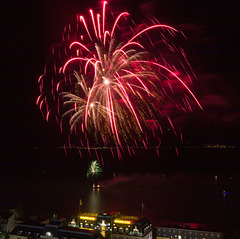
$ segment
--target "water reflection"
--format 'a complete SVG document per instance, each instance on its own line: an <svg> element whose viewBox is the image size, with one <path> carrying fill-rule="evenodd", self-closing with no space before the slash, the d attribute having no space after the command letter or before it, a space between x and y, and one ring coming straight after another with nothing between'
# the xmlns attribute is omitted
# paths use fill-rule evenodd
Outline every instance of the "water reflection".
<svg viewBox="0 0 240 239"><path fill-rule="evenodd" d="M86 211L93 213L97 213L101 212L101 203L102 205L101 200L102 202L101 197L101 188L93 188L89 190L88 201L87 199L87 203L86 207L87 205Z"/></svg>
<svg viewBox="0 0 240 239"><path fill-rule="evenodd" d="M160 220L166 220L201 223L215 223L232 224L238 221L240 208L240 193L239 189L240 181L240 176L237 172L233 174L210 172L212 173L194 172L189 173L183 172L166 173L161 172L155 173L118 174L112 179L104 182L102 189L93 189L91 183L81 180L75 180L69 177L69 180L60 180L60 177L50 177L40 180L37 176L33 188L32 184L33 180L24 181L24 179L12 180L4 181L0 201L5 202L15 199L24 201L24 212L31 214L56 213L61 216L68 217L76 214L79 210L79 200L81 197L83 203L82 212L100 213L104 211L118 210L124 215L141 216L142 202L145 207L143 215L149 217L153 225L157 225ZM13 190L9 195L9 188ZM29 188L33 189L29 194Z"/></svg>
<svg viewBox="0 0 240 239"><path fill-rule="evenodd" d="M117 175L114 179L104 182L103 188L99 189L90 187L85 197L84 211L94 213L100 213L104 211L118 210L124 215L141 216L142 211L141 208L143 202L145 206L144 215L150 218L151 222L155 225L162 220L169 220L190 222L203 223L227 223L227 218L231 217L232 219L236 218L236 204L239 207L237 200L239 196L236 192L236 183L233 177L218 175L205 173L180 173L168 174L159 173L155 174L131 174Z"/></svg>

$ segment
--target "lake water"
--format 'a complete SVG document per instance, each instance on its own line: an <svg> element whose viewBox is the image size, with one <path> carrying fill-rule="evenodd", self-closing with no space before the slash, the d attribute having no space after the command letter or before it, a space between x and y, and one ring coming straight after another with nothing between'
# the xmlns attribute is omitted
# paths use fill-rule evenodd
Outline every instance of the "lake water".
<svg viewBox="0 0 240 239"><path fill-rule="evenodd" d="M71 155L67 158L60 152L56 150L43 150L36 149L27 153L24 149L14 152L8 151L5 155L5 160L2 160L1 175L1 205L14 206L21 201L25 214L49 216L54 212L63 217L69 217L78 213L79 209L79 199L83 201L82 211L98 213L104 211L118 210L124 215L141 216L142 212L141 207L143 202L145 209L142 213L149 218L154 226L160 225L163 220L167 220L183 222L190 222L219 225L224 228L236 228L239 224L240 200L239 149L218 150L207 149L188 149L180 150L178 157L170 150L165 150L159 159L140 153L144 160L139 160L135 158L124 160L120 163L106 163L104 168L107 172L105 179L101 181L103 188L99 190L93 190L91 181L86 177L87 163L88 159L80 159Z"/></svg>

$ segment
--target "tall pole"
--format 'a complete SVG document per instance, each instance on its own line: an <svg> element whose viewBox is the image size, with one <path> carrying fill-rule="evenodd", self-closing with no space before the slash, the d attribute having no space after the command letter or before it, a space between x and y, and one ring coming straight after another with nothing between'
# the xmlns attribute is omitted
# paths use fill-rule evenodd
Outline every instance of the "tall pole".
<svg viewBox="0 0 240 239"><path fill-rule="evenodd" d="M79 216L81 213L81 208L83 204L82 200L80 198L79 201Z"/></svg>
<svg viewBox="0 0 240 239"><path fill-rule="evenodd" d="M142 201L141 210L141 215L143 218L143 211L145 208L145 206Z"/></svg>

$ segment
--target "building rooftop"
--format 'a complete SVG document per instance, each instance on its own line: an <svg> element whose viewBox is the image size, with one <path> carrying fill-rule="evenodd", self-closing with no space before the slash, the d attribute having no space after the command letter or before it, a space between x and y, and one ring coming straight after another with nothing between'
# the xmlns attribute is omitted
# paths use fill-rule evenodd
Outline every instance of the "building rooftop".
<svg viewBox="0 0 240 239"><path fill-rule="evenodd" d="M222 231L222 229L218 227L220 226L207 224L197 223L182 222L174 221L167 221L161 220L163 221L159 221L158 226L159 227L177 228L182 229L194 230L207 231L214 231L212 232Z"/></svg>
<svg viewBox="0 0 240 239"><path fill-rule="evenodd" d="M63 238L61 237L72 238L102 238L102 236L100 232L96 230L90 229L82 229L64 226L60 225L39 223L31 222L27 222L29 223L22 223L17 225L10 234L15 235L34 238L39 238L44 235L44 236L48 234L54 236L52 237L56 237ZM54 226L54 228L51 227Z"/></svg>

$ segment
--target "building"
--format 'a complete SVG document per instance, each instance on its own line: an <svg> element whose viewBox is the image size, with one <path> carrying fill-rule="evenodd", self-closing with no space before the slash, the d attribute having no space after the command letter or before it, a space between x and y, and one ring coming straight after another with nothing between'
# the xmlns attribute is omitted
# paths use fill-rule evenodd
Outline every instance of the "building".
<svg viewBox="0 0 240 239"><path fill-rule="evenodd" d="M113 229L112 236L113 239L123 239L130 238L134 239L137 238L152 239L153 237L152 231L152 227L148 218L142 218L140 219L135 221L131 224L129 228L125 227L120 223L117 228L117 230L115 230L115 226Z"/></svg>
<svg viewBox="0 0 240 239"><path fill-rule="evenodd" d="M13 230L10 234L10 239L36 239L38 238L49 239L101 239L103 238L102 234L97 230L89 229L81 229L77 228L69 227L65 225L65 220L63 219L59 219L55 217L51 219L49 223L45 224L46 223L39 223L31 222L19 223Z"/></svg>
<svg viewBox="0 0 240 239"><path fill-rule="evenodd" d="M148 218L140 218L133 216L127 216L121 215L119 211L112 211L108 212L98 213L82 213L78 216L73 216L70 220L68 225L71 227L80 228L89 228L93 229L98 230L105 236L108 231L111 235L111 238L116 239L125 238L123 239L132 238L141 238L148 239L152 238L152 226Z"/></svg>
<svg viewBox="0 0 240 239"><path fill-rule="evenodd" d="M26 222L20 221L9 234L10 239L36 239L40 238L45 239L77 239L86 238L101 239L105 237L115 239L153 239L151 238L160 239L223 239L223 233L216 231L209 225L193 223L167 222L159 222L161 226L156 227L153 229L149 219L144 217L140 218L133 216L127 216L123 215L118 211L109 211L111 212L93 213L82 213L77 216L72 216L68 223L65 218L61 219L57 218L56 215L50 220L43 219L35 220L29 220Z"/></svg>
<svg viewBox="0 0 240 239"><path fill-rule="evenodd" d="M11 231L12 231L15 225L15 210L13 209L9 209L11 210L1 210L0 213L0 238L5 238L6 235Z"/></svg>
<svg viewBox="0 0 240 239"><path fill-rule="evenodd" d="M166 226L160 227L155 227L155 229L156 239L223 239L224 236L223 233L216 231L210 226L205 224L189 223L172 222L168 222Z"/></svg>

